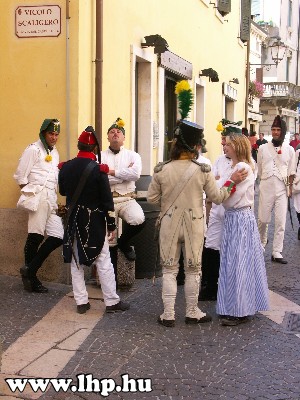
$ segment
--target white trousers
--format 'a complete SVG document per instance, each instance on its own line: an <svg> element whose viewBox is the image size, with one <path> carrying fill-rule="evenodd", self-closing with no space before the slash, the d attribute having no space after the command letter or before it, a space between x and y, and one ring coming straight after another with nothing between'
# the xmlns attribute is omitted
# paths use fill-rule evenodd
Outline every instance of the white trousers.
<svg viewBox="0 0 300 400"><path fill-rule="evenodd" d="M283 245L286 221L287 205L288 200L287 195L286 187L285 183L275 176L273 176L265 180L261 180L260 185L258 215L258 225L261 241L264 248L267 242L267 237L268 225L271 221L272 210L274 209L275 221L272 255L276 258L281 258L282 256Z"/></svg>
<svg viewBox="0 0 300 400"><path fill-rule="evenodd" d="M138 225L142 224L145 220L144 211L143 213L142 207L138 204L136 200L129 197L117 197L113 199L114 201L116 224L118 227L118 218L122 219L130 225ZM110 246L117 246L117 236L115 239L110 242ZM121 233L121 228L118 232L119 236Z"/></svg>
<svg viewBox="0 0 300 400"><path fill-rule="evenodd" d="M114 271L113 266L111 262L108 241L106 236L102 250L100 254L97 258L94 263L96 266L99 278L104 299L105 306L110 306L118 303L120 299L116 292L116 283ZM77 305L85 304L88 303L88 293L86 289L85 281L84 276L84 266L80 265L78 269L73 256L72 256L71 267L71 271L73 290L74 298ZM78 260L77 244L75 240L73 248L75 255Z"/></svg>
<svg viewBox="0 0 300 400"><path fill-rule="evenodd" d="M184 289L186 304L186 317L195 318L199 319L206 315L198 307L198 300L201 269L199 268L188 267L186 263L186 257L184 243L182 243L183 235L183 227L181 230L178 240L178 244L173 266L163 267L162 290L162 297L164 308L164 313L159 317L166 320L175 320L175 303L177 291L177 283L176 279L179 268L179 260L182 247L184 259L185 281Z"/></svg>
<svg viewBox="0 0 300 400"><path fill-rule="evenodd" d="M61 219L60 217L56 215L57 203L57 196L55 190L44 188L41 194L41 199L37 211L28 211L28 233L36 233L41 235L48 234L46 235L63 239L64 231Z"/></svg>

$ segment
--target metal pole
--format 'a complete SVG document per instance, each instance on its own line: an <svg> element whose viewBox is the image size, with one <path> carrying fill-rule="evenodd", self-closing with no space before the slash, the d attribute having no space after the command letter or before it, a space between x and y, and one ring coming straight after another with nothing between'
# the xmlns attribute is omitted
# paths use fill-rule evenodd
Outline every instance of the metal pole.
<svg viewBox="0 0 300 400"><path fill-rule="evenodd" d="M246 85L245 104L245 117L244 126L248 128L248 105L249 91L250 73L250 59L249 61L250 53L250 40L247 40L247 46L246 65Z"/></svg>
<svg viewBox="0 0 300 400"><path fill-rule="evenodd" d="M101 151L102 145L102 92L103 70L103 0L96 0L96 55L95 64L96 68L95 73L95 129L100 148Z"/></svg>

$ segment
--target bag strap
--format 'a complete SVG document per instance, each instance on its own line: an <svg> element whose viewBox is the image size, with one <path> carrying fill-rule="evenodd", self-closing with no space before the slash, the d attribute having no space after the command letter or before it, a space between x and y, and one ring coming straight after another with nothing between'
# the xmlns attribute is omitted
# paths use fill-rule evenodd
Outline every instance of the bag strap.
<svg viewBox="0 0 300 400"><path fill-rule="evenodd" d="M194 174L198 169L198 166L192 162L191 163L191 164L184 174L181 178L179 184L174 187L169 197L168 202L165 207L163 212L162 210L158 218L158 223L159 223L166 213L168 211L189 181Z"/></svg>
<svg viewBox="0 0 300 400"><path fill-rule="evenodd" d="M296 168L296 172L297 171L300 159L300 151L299 151L297 164Z"/></svg>
<svg viewBox="0 0 300 400"><path fill-rule="evenodd" d="M71 201L70 205L69 205L67 214L66 219L66 224L67 226L70 217L82 191L84 187L88 177L93 169L94 169L96 165L92 159L87 165L84 170L82 174Z"/></svg>

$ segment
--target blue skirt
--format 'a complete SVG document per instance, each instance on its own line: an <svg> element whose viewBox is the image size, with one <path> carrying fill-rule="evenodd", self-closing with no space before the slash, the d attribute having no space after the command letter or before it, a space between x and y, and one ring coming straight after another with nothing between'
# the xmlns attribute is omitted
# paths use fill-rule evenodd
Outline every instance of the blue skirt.
<svg viewBox="0 0 300 400"><path fill-rule="evenodd" d="M223 233L220 254L220 268L218 285L217 304L217 313L220 315L225 315L241 317L253 315L258 311L265 311L269 309L269 300L267 280L263 250L254 214L250 208L246 208L226 210L225 215Z"/></svg>

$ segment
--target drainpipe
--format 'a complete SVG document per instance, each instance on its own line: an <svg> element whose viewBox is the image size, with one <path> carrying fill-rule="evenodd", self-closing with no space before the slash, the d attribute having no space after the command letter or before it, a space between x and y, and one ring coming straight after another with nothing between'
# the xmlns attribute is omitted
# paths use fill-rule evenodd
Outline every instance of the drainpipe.
<svg viewBox="0 0 300 400"><path fill-rule="evenodd" d="M70 159L70 57L69 34L70 30L69 25L70 21L69 4L70 0L66 0L66 159Z"/></svg>
<svg viewBox="0 0 300 400"><path fill-rule="evenodd" d="M297 50L297 55L296 72L296 84L298 87L298 82L299 82L298 78L299 72L299 49L300 31L300 9L299 7L298 24L298 33ZM300 124L299 115L299 111L298 112L298 125L299 126L295 127L295 133L298 132L300 132ZM299 110L299 106L298 108L297 106L297 110Z"/></svg>
<svg viewBox="0 0 300 400"><path fill-rule="evenodd" d="M103 70L103 0L96 0L96 55L95 64L96 68L95 73L95 129L100 148L101 151L102 145L102 92Z"/></svg>
<svg viewBox="0 0 300 400"><path fill-rule="evenodd" d="M247 46L246 65L246 85L245 104L245 117L244 126L248 128L248 104L249 90L250 72L250 59L249 61L250 55L250 40L251 39L247 40Z"/></svg>

